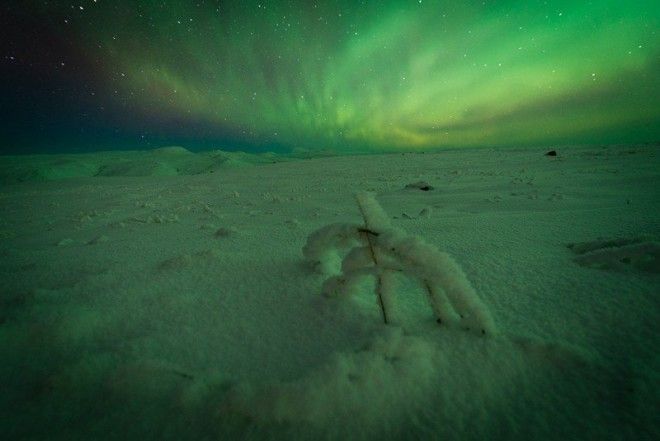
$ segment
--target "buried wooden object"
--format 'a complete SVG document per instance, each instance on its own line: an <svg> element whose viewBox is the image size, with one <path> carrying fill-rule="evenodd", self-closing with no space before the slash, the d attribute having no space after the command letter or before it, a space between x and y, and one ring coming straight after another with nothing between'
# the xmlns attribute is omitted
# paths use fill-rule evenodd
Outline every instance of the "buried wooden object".
<svg viewBox="0 0 660 441"><path fill-rule="evenodd" d="M396 307L395 303L396 279L401 276L417 279L425 290L438 323L450 327L457 327L484 335L494 334L496 330L492 317L458 264L447 254L426 243L420 238L411 236L392 227L388 217L371 193L362 192L355 196L365 225L345 224L340 223L328 225L310 234L303 249L303 255L323 272L329 275L322 287L323 294L330 297L340 297L349 296L357 291L362 280L367 277L374 277L376 281L376 296L385 324L396 322ZM338 265L341 273L336 274ZM339 253L345 253L342 259Z"/></svg>

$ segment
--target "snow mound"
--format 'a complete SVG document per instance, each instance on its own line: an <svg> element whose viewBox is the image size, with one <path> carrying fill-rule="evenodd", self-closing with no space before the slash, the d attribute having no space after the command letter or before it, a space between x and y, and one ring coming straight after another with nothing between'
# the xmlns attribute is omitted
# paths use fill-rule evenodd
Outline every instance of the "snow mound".
<svg viewBox="0 0 660 441"><path fill-rule="evenodd" d="M151 154L155 156L162 155L192 155L193 153L187 149L183 147L179 146L170 146L158 148L151 150Z"/></svg>
<svg viewBox="0 0 660 441"><path fill-rule="evenodd" d="M181 146L170 146L144 151L120 151L98 152L81 155L39 155L5 156L0 163L0 183L11 183L55 180L69 178L98 176L103 177L136 177L190 175L212 173L230 168L237 168L276 162L287 159L273 154L253 154L242 152L228 152L216 150L194 153Z"/></svg>
<svg viewBox="0 0 660 441"><path fill-rule="evenodd" d="M17 157L3 157L0 163L0 182L8 183L46 181L76 177L90 177L95 175L98 171L98 166L95 162L83 157L72 155L68 155L53 157L43 156Z"/></svg>

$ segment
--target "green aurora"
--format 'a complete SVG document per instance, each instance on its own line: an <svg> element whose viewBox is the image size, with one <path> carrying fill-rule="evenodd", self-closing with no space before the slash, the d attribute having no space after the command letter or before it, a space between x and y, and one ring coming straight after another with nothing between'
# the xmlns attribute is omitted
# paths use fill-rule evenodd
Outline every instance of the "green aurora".
<svg viewBox="0 0 660 441"><path fill-rule="evenodd" d="M539 145L553 143L625 143L658 141L660 124L659 38L660 3L651 1L425 1L245 2L104 2L100 0L58 13L55 6L40 6L39 12L59 21L67 14L84 53L97 61L96 80L109 99L120 104L130 119L169 134L185 134L189 123L206 128L201 136L230 136L254 144L279 145L291 148L354 150L422 149L449 146Z"/></svg>

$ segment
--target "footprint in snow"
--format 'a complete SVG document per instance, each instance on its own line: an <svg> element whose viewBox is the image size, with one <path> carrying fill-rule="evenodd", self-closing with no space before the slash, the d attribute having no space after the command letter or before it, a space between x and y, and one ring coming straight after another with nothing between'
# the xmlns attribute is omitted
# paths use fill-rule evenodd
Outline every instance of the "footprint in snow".
<svg viewBox="0 0 660 441"><path fill-rule="evenodd" d="M623 238L608 240L599 240L587 242L569 244L568 248L578 255L573 260L582 266L607 270L624 270L630 268L641 271L655 273L660 273L660 243L648 237L638 237L634 238Z"/></svg>

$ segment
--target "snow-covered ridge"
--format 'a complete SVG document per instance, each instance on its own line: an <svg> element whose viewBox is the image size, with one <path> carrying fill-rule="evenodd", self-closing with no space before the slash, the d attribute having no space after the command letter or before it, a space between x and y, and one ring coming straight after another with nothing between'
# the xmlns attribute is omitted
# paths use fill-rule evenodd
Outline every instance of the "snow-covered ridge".
<svg viewBox="0 0 660 441"><path fill-rule="evenodd" d="M42 181L47 181L68 178L101 176L106 177L135 177L193 175L216 172L224 169L291 160L273 153L252 154L243 152L231 152L215 150L194 153L182 147L172 146L143 151L114 151L79 154L0 156L0 183L7 183Z"/></svg>

